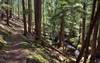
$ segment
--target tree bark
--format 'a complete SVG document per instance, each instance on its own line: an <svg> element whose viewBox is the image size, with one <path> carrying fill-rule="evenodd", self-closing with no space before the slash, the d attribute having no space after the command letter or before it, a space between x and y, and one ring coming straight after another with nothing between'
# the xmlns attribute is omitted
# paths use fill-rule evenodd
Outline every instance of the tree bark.
<svg viewBox="0 0 100 63"><path fill-rule="evenodd" d="M95 63L95 59L96 49L96 43L98 31L99 22L97 22L94 28L94 32L93 37L91 49L92 49L91 52L91 56L90 63Z"/></svg>
<svg viewBox="0 0 100 63"><path fill-rule="evenodd" d="M89 29L86 35L87 35L85 40L84 41L84 42L81 49L80 53L76 61L76 63L79 63L83 55L85 48L88 49L89 44L91 35L92 34L92 30L94 26L95 22L96 17L97 19L98 13L97 11L95 18L94 16L95 14L96 1L97 0L94 0L93 2L93 6L92 9L93 7L92 11L91 20L90 24Z"/></svg>
<svg viewBox="0 0 100 63"><path fill-rule="evenodd" d="M9 27L9 9L7 7L6 11L7 21L6 19L6 23ZM7 0L6 4L8 5L9 4L9 0Z"/></svg>
<svg viewBox="0 0 100 63"><path fill-rule="evenodd" d="M99 20L100 16L100 1L98 0L97 7L97 11L95 16L93 20L94 20L94 25L93 25L90 27L94 26L93 27L92 29L95 27L97 21ZM90 39L89 40L89 41L86 45L86 51L88 52L84 53L87 55L84 56L86 56L85 60L89 59L88 58L89 45ZM86 63L86 61L83 62ZM92 32L91 33L92 35ZM91 38L91 37L90 36L90 38ZM92 31L92 30L91 30L91 31Z"/></svg>
<svg viewBox="0 0 100 63"><path fill-rule="evenodd" d="M98 43L96 51L96 54L100 54L100 27L99 29L99 34L98 39ZM99 21L99 23L100 23L100 22Z"/></svg>
<svg viewBox="0 0 100 63"><path fill-rule="evenodd" d="M86 19L86 15L87 14L83 13L83 17L82 30L82 47L84 43L85 33L85 27ZM87 4L86 0L85 0L83 4L83 9L86 13L87 9L86 8ZM87 56L84 57L84 63L86 63L86 59L85 58L87 58ZM88 54L88 51L84 51L87 52Z"/></svg>
<svg viewBox="0 0 100 63"><path fill-rule="evenodd" d="M12 18L12 8L10 9L10 13L9 17ZM13 6L12 0L10 0L10 5Z"/></svg>
<svg viewBox="0 0 100 63"><path fill-rule="evenodd" d="M41 37L41 10L42 0L34 0L34 4L35 14L35 33L36 33L35 37L36 39L40 39Z"/></svg>
<svg viewBox="0 0 100 63"><path fill-rule="evenodd" d="M7 16L6 24L9 26L9 10L7 8L6 12Z"/></svg>
<svg viewBox="0 0 100 63"><path fill-rule="evenodd" d="M2 9L1 18L0 20L3 20L4 16L4 11ZM1 0L1 4L3 4L3 2L5 1Z"/></svg>
<svg viewBox="0 0 100 63"><path fill-rule="evenodd" d="M28 0L28 11L29 9L28 16L28 32L31 33L32 29L32 1L30 0Z"/></svg>
<svg viewBox="0 0 100 63"><path fill-rule="evenodd" d="M18 0L18 20L20 17L20 0Z"/></svg>
<svg viewBox="0 0 100 63"><path fill-rule="evenodd" d="M26 1L22 0L22 5L23 13L23 17L24 29L24 35L28 34L27 33L27 24L26 19L25 8L25 2Z"/></svg>
<svg viewBox="0 0 100 63"><path fill-rule="evenodd" d="M62 15L61 18L60 26L59 39L59 45L60 47L64 47L64 15Z"/></svg>

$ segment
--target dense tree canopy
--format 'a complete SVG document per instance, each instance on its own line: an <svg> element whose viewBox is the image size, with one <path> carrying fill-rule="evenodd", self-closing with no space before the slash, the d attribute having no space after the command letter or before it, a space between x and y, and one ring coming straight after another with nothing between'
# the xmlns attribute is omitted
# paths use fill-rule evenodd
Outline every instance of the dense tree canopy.
<svg viewBox="0 0 100 63"><path fill-rule="evenodd" d="M12 58L16 59L17 51L13 53L15 54L13 58L11 55L12 53L13 55L12 49L17 50L22 49L19 51L21 51L25 52L25 54L19 53L20 54L26 58L26 62L24 62L24 58L21 58L23 62L20 63L24 63L68 63L99 63L100 61L100 32L99 20L100 16L100 1L98 0L0 0L0 48L1 52L6 52L2 55L8 55L12 57L9 61L8 59L8 63L9 63L10 60L14 63L12 60ZM32 58L27 57L24 55L32 55ZM28 50L29 52L29 54L27 53L24 51ZM1 61L1 58L0 61L0 63L5 63ZM1 57L2 53L0 53L0 57Z"/></svg>

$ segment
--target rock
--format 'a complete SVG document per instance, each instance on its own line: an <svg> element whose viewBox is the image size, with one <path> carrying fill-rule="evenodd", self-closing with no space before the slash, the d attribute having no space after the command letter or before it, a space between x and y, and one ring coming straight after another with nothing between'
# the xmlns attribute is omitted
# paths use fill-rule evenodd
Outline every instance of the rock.
<svg viewBox="0 0 100 63"><path fill-rule="evenodd" d="M80 53L79 50L75 50L75 52L74 53L77 58Z"/></svg>

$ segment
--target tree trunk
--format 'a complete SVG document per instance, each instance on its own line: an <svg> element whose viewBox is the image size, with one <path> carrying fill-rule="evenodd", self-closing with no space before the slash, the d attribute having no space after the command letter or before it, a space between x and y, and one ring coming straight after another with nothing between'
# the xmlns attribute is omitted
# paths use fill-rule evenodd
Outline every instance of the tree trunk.
<svg viewBox="0 0 100 63"><path fill-rule="evenodd" d="M85 33L85 27L86 19L86 15L87 14L83 13L83 17L82 28L82 43L84 43ZM86 13L86 2L84 2L83 5L83 9Z"/></svg>
<svg viewBox="0 0 100 63"><path fill-rule="evenodd" d="M6 11L7 21L6 19L6 23L9 27L9 12L8 8L4 11ZM9 0L8 0L4 3L8 5L9 4Z"/></svg>
<svg viewBox="0 0 100 63"><path fill-rule="evenodd" d="M91 50L92 48L91 52L91 56L90 63L95 63L95 59L96 49L96 43L98 31L99 22L97 22L94 28L94 32L93 37L92 44L91 48L92 46Z"/></svg>
<svg viewBox="0 0 100 63"><path fill-rule="evenodd" d="M26 19L25 8L25 4L24 0L22 0L22 4L23 12L23 17L24 29L24 35L28 34L27 33L27 24Z"/></svg>
<svg viewBox="0 0 100 63"><path fill-rule="evenodd" d="M34 4L35 14L35 30L36 36L35 37L36 39L40 39L41 37L41 8L42 0L34 0Z"/></svg>
<svg viewBox="0 0 100 63"><path fill-rule="evenodd" d="M85 27L86 19L86 15L87 14L83 13L83 17L82 30L82 47L84 44L85 32ZM86 8L87 4L86 0L83 2L83 9L86 13L87 9ZM85 63L86 59L85 58L87 58L87 56L84 57L84 63ZM84 51L87 52L88 54L88 51Z"/></svg>
<svg viewBox="0 0 100 63"><path fill-rule="evenodd" d="M80 21L79 30L78 42L76 45L77 49L78 47L78 46L81 42L82 44L81 38L82 34L81 36L82 30L82 23Z"/></svg>
<svg viewBox="0 0 100 63"><path fill-rule="evenodd" d="M9 26L9 10L7 8L6 12L7 16L6 24Z"/></svg>
<svg viewBox="0 0 100 63"><path fill-rule="evenodd" d="M18 20L20 17L20 0L18 0Z"/></svg>
<svg viewBox="0 0 100 63"><path fill-rule="evenodd" d="M95 24L92 26L95 27L97 21L99 20L100 17L100 1L98 0L98 3L97 3L97 11L95 17L94 17L94 22ZM85 56L87 57L85 58L87 60L88 59L89 43L90 42L90 39L89 39L89 42L86 44L86 50L87 52L85 53L86 54ZM86 61L83 62L86 63ZM92 32L91 33L92 34ZM90 37L90 38L92 38ZM93 29L93 28L92 28ZM92 31L92 30L91 30Z"/></svg>
<svg viewBox="0 0 100 63"><path fill-rule="evenodd" d="M96 54L100 54L100 27L99 29L99 34L98 39L98 43L96 51Z"/></svg>
<svg viewBox="0 0 100 63"><path fill-rule="evenodd" d="M60 26L59 39L59 46L62 47L64 46L64 15L62 15L61 18Z"/></svg>
<svg viewBox="0 0 100 63"><path fill-rule="evenodd" d="M31 33L32 29L32 1L30 0L28 0L28 11L29 9L28 16L28 32Z"/></svg>
<svg viewBox="0 0 100 63"><path fill-rule="evenodd" d="M12 8L10 9L10 13L9 17L12 18ZM13 6L12 0L10 0L10 5Z"/></svg>
<svg viewBox="0 0 100 63"><path fill-rule="evenodd" d="M83 44L79 55L77 59L76 63L79 63L83 55L85 48L89 49L88 48L89 44L91 35L92 34L92 30L96 21L94 20L97 18L98 14L98 12L97 12L95 17L94 18L95 12L96 0L94 0L93 2L93 6L92 9L93 7L92 11L91 20L88 32L87 33L86 39L85 39Z"/></svg>
<svg viewBox="0 0 100 63"><path fill-rule="evenodd" d="M4 11L2 9L1 18L0 20L3 20L4 16ZM3 4L3 2L5 1L1 0L1 4Z"/></svg>

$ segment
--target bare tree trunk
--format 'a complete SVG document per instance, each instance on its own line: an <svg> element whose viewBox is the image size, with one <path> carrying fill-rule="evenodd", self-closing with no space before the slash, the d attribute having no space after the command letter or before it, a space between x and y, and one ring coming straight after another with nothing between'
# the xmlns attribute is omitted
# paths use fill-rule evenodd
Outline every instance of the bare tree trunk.
<svg viewBox="0 0 100 63"><path fill-rule="evenodd" d="M86 15L87 14L83 13L83 17L82 28L82 43L84 43L85 33L85 27L86 19ZM86 13L86 2L84 2L83 5L83 9Z"/></svg>
<svg viewBox="0 0 100 63"><path fill-rule="evenodd" d="M9 10L7 8L6 12L7 16L6 24L9 26Z"/></svg>
<svg viewBox="0 0 100 63"><path fill-rule="evenodd" d="M12 18L12 8L10 9L10 13L9 17ZM12 0L10 0L10 5L13 6Z"/></svg>
<svg viewBox="0 0 100 63"><path fill-rule="evenodd" d="M96 51L96 54L100 54L100 27L99 29L99 34L98 39L98 43Z"/></svg>
<svg viewBox="0 0 100 63"><path fill-rule="evenodd" d="M31 33L32 29L32 1L30 0L28 0L28 11L29 9L28 16L28 32Z"/></svg>
<svg viewBox="0 0 100 63"><path fill-rule="evenodd" d="M84 38L85 38L85 23L86 23L86 14L85 13L83 13L83 23L82 23L82 47L84 45ZM86 12L88 10L86 9L87 3L86 0L83 2L83 10ZM86 59L85 58L87 58L87 56L84 57L84 61L86 61ZM85 52L88 52L88 51L85 51ZM85 63L85 62L84 63Z"/></svg>
<svg viewBox="0 0 100 63"><path fill-rule="evenodd" d="M94 32L93 37L92 44L91 48L92 46L91 50L92 48L91 53L91 58L90 63L95 63L95 59L96 49L96 43L98 31L99 22L97 22L94 28Z"/></svg>
<svg viewBox="0 0 100 63"><path fill-rule="evenodd" d="M34 0L34 4L35 14L35 30L36 36L35 37L36 39L40 39L41 37L41 10L42 0Z"/></svg>
<svg viewBox="0 0 100 63"><path fill-rule="evenodd" d="M95 27L95 25L98 20L99 20L100 16L100 1L98 1L97 6L97 10L96 14L94 18L94 22L95 24L92 26ZM85 60L89 59L88 58L89 45L89 43L87 43L86 50L88 52L84 53L87 55L84 56L86 56ZM86 63L86 61L83 62ZM89 40L90 40L90 39L89 38Z"/></svg>
<svg viewBox="0 0 100 63"><path fill-rule="evenodd" d="M25 4L24 0L22 0L22 4L23 12L23 17L24 29L24 35L28 34L27 33L27 24L26 19L25 8Z"/></svg>
<svg viewBox="0 0 100 63"><path fill-rule="evenodd" d="M20 0L18 0L18 20L20 17Z"/></svg>
<svg viewBox="0 0 100 63"><path fill-rule="evenodd" d="M94 26L95 22L96 17L97 19L98 12L95 14L97 14L94 19L95 11L96 0L94 0L93 3L93 7L92 11L91 20L88 32L87 33L86 39L84 40L84 44L83 44L79 55L77 59L76 63L79 63L82 57L86 47L87 50L89 45L91 34L92 34L92 30Z"/></svg>
<svg viewBox="0 0 100 63"><path fill-rule="evenodd" d="M6 11L6 16L7 18L6 23L9 27L9 9L8 8L4 11ZM9 0L8 0L4 3L8 5L9 4Z"/></svg>
<svg viewBox="0 0 100 63"><path fill-rule="evenodd" d="M60 47L64 47L64 15L62 15L61 18L60 26L59 39L59 45Z"/></svg>
<svg viewBox="0 0 100 63"><path fill-rule="evenodd" d="M1 15L1 19L0 20L3 20L4 16L4 11L2 11ZM3 3L5 1L1 0L2 5Z"/></svg>
<svg viewBox="0 0 100 63"><path fill-rule="evenodd" d="M80 34L78 38L78 44L77 42L76 46L78 49L78 45L83 41L81 41L81 37L82 27L82 23L80 21L79 30L79 34Z"/></svg>

